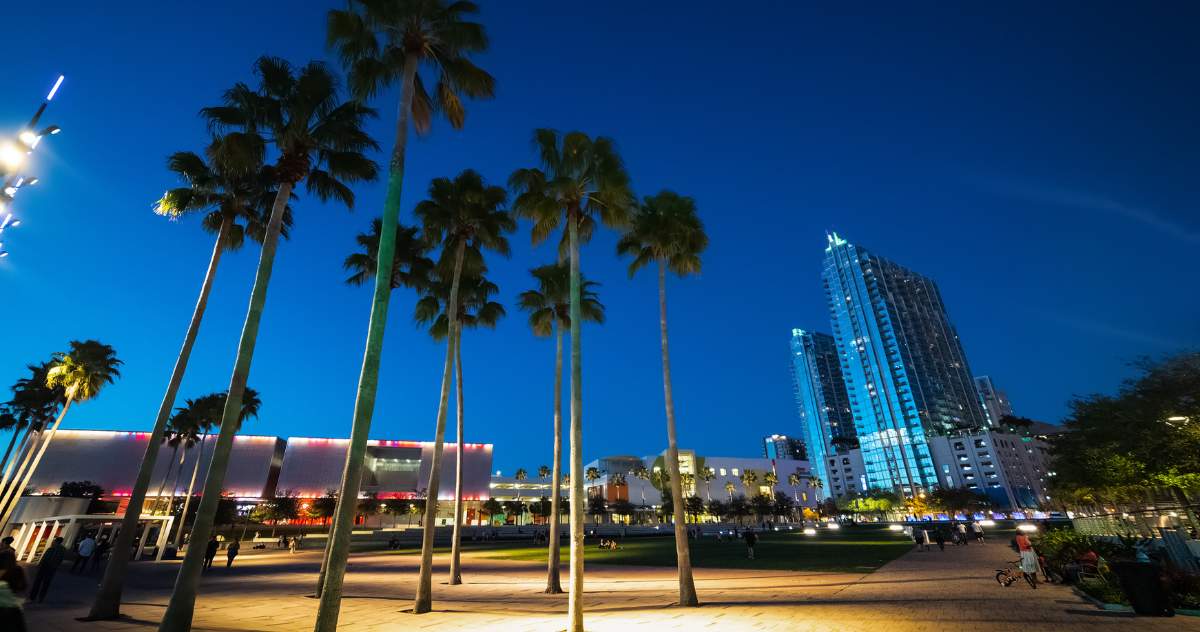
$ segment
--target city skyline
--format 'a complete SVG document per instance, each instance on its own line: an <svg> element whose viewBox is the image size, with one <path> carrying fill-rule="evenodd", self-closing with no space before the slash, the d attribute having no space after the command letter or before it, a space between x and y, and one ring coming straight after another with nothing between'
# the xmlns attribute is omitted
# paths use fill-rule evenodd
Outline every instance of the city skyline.
<svg viewBox="0 0 1200 632"><path fill-rule="evenodd" d="M642 196L668 186L695 197L713 240L703 277L672 284L670 311L681 446L712 453L738 427L734 453L755 454L762 435L799 431L778 338L800 323L823 323L818 248L825 230L836 229L939 282L977 372L994 377L1027 417L1058 422L1071 395L1111 389L1130 373L1128 361L1200 344L1200 298L1171 291L1188 283L1186 252L1199 234L1188 207L1194 162L1179 147L1196 144L1185 102L1145 68L1167 68L1169 44L1187 35L1156 19L1111 6L1082 17L1042 20L1030 33L1033 50L1015 50L1006 36L1023 18L976 8L956 22L899 11L854 21L819 8L784 8L767 35L784 38L783 23L806 25L791 55L807 62L759 64L749 50L718 59L700 45L722 30L717 10L701 6L682 18L670 6L638 9L649 25L631 34L647 51L645 59L601 54L624 9L592 9L574 47L591 76L617 80L613 94L595 95L582 80L551 100L538 75L567 76L565 61L510 45L486 56L501 73L502 96L472 106L469 128L459 133L440 126L427 138L406 182L402 213L406 222L430 179L476 166L493 183L532 160L527 135L534 126L580 127L616 138ZM18 68L0 110L5 130L22 124L59 72L68 75L48 117L66 131L38 151L40 185L21 194L17 207L24 224L4 242L11 255L0 268L6 308L1 336L0 387L75 339L97 338L114 345L125 361L124 377L99 400L73 411L67 427L148 429L201 278L198 269L212 244L192 220L171 223L150 213L153 201L176 182L162 165L169 152L200 149L208 136L194 112L234 81L248 79L249 60L270 50L297 62L330 56L318 43L324 7L298 7L288 15L237 5L246 23L230 25L226 49L144 61L146 48L174 49L172 36L154 25L189 19L178 6L148 6L121 16L97 7L79 7L77 20L61 25L60 45L45 50L34 31L11 34ZM348 431L369 291L344 287L341 261L381 206L382 184L363 187L354 214L303 201L266 308L267 325L249 384L263 392L263 416L246 431L343 437ZM514 239L514 257L492 265L510 314L496 332L468 332L464 364L471 409L467 440L497 443L499 468L507 471L548 461L550 343L533 339L512 300L532 283L526 270L552 259L551 247L531 248L525 233ZM664 444L652 279L628 279L607 235L585 249L584 266L609 308L609 323L585 329L585 450L591 457L626 450L606 429L621 424L654 428L632 446L650 454ZM429 438L441 349L409 323L412 297L399 292L394 305L374 435ZM256 254L249 249L226 258L181 397L223 390ZM493 41L520 42L589 10L547 3L528 16L488 15ZM785 75L767 110L755 111L741 98L710 93L713 69L743 73L749 87ZM101 60L84 44L96 25L136 46L118 47ZM71 283L62 276L62 250L88 265L88 278ZM1078 74L1062 41L1090 54L1099 75ZM21 23L46 23L48 9L21 5L13 18ZM896 62L891 51L914 46L906 33L923 34L912 64ZM753 275L750 253L768 253L772 274ZM738 133L712 132L713 111ZM1114 146L1113 157L1093 150L1097 138ZM1157 47L1137 40L1153 23ZM258 32L265 20L279 20L279 33ZM386 139L387 115L371 131ZM853 78L883 76L869 88ZM612 67L642 68L622 77ZM1037 103L1011 95L1043 94ZM976 41L963 52L963 32ZM196 99L161 98L186 92Z"/></svg>

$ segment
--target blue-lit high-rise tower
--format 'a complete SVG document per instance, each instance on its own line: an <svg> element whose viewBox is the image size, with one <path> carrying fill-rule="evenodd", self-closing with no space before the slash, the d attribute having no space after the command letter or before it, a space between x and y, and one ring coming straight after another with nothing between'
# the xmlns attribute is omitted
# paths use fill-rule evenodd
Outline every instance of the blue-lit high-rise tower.
<svg viewBox="0 0 1200 632"><path fill-rule="evenodd" d="M791 340L791 365L795 397L807 454L813 473L823 481L823 496L828 497L833 489L833 480L844 475L829 468L829 456L844 453L857 446L855 431L835 340L830 334L793 329Z"/></svg>
<svg viewBox="0 0 1200 632"><path fill-rule="evenodd" d="M949 320L936 284L931 280L846 241L834 234L829 235L822 276L851 409L864 462L867 487L911 494L940 484L928 443L928 437L978 431L987 427L962 346Z"/></svg>

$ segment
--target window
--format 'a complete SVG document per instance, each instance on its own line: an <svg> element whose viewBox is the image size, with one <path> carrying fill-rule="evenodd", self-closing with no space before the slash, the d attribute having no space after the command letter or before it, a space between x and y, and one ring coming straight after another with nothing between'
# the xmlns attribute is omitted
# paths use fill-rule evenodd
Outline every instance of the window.
<svg viewBox="0 0 1200 632"><path fill-rule="evenodd" d="M801 492L802 502L807 502L808 500L808 496L807 492Z"/></svg>
<svg viewBox="0 0 1200 632"><path fill-rule="evenodd" d="M726 468L721 467L723 468L719 468L719 472L720 476L726 476L727 474Z"/></svg>
<svg viewBox="0 0 1200 632"><path fill-rule="evenodd" d="M739 476L739 472L738 468L732 468L731 471L732 475L735 476Z"/></svg>

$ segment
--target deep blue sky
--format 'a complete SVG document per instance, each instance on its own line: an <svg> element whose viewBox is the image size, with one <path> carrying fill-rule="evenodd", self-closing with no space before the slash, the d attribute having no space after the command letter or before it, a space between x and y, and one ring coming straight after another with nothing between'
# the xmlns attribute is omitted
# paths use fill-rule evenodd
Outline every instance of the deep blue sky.
<svg viewBox="0 0 1200 632"><path fill-rule="evenodd" d="M976 374L991 374L1021 414L1057 422L1072 394L1111 390L1128 374L1131 359L1200 346L1200 313L1195 256L1200 247L1200 90L1196 3L939 6L817 8L794 3L492 2L483 15L494 45L479 61L497 77L497 99L469 105L468 127L459 133L442 124L409 147L404 217L433 178L475 167L496 183L534 160L528 137L535 126L575 129L616 138L640 195L669 187L696 198L712 239L703 276L670 285L674 373L681 444L708 454L755 455L762 434L799 432L788 370L787 340L792 326L829 330L819 275L826 229L937 279ZM45 120L64 126L35 156L42 184L17 198L24 225L4 237L11 256L0 263L0 385L74 339L97 338L115 346L126 363L123 378L95 401L71 410L67 427L142 429L150 427L196 296L212 242L193 219L172 223L150 212L154 200L176 182L163 166L169 152L202 148L207 133L195 113L236 80L248 80L251 61L265 52L299 62L325 57L322 2L243 2L19 3L6 9L7 32L0 130L16 130L60 71L68 78ZM368 289L344 287L341 261L381 205L383 184L359 187L355 212L305 199L298 203L293 238L280 248L250 382L264 398L263 416L246 430L279 435L346 436L367 322ZM583 251L584 270L601 282L610 322L585 331L585 455L658 452L665 445L655 291L651 275L629 281L605 233ZM531 284L526 270L553 258L551 247L532 248L524 225L509 259L491 264L511 315L495 332L469 332L464 343L469 440L495 442L497 469L534 468L549 461L552 344L532 337L512 298ZM411 323L412 295L400 292L393 303L373 436L430 439L443 351ZM249 249L226 256L181 395L189 398L226 387L258 251ZM396 94L375 101L382 113L372 132L390 140Z"/></svg>

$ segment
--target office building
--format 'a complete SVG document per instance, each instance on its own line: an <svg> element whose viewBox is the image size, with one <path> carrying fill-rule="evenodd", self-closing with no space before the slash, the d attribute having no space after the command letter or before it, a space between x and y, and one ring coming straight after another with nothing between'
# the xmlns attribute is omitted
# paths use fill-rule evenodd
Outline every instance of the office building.
<svg viewBox="0 0 1200 632"><path fill-rule="evenodd" d="M763 458L772 459L806 460L806 449L805 442L800 439L778 434L774 434L763 438Z"/></svg>
<svg viewBox="0 0 1200 632"><path fill-rule="evenodd" d="M833 494L832 479L834 475L828 464L832 457L849 452L859 446L835 339L832 335L793 328L791 339L791 370L794 394L808 460L813 464L813 473L827 484L822 488L825 498Z"/></svg>
<svg viewBox="0 0 1200 632"><path fill-rule="evenodd" d="M931 437L978 433L988 426L961 343L950 321L937 286L932 280L830 233L825 251L823 282L847 393L865 468L865 480L869 489L892 490L908 496L942 484L929 443Z"/></svg>
<svg viewBox="0 0 1200 632"><path fill-rule="evenodd" d="M988 427L998 428L1003 418L1014 414L1009 400L1006 393L997 389L989 376L980 376L975 378L975 383L980 402L987 419Z"/></svg>

